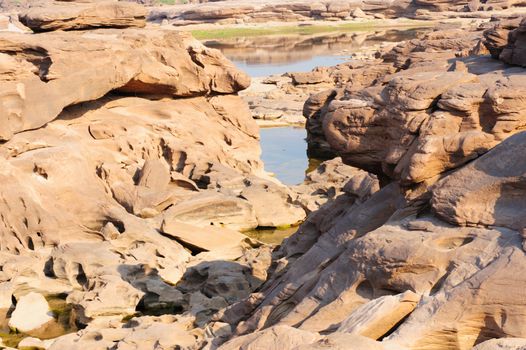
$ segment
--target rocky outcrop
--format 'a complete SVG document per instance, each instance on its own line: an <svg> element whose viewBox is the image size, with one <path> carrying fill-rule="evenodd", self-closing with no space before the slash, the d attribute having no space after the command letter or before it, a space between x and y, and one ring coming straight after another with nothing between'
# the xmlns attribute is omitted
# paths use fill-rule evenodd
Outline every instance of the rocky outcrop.
<svg viewBox="0 0 526 350"><path fill-rule="evenodd" d="M113 28L144 27L146 23L147 10L142 6L136 4L123 2L67 3L69 2L56 2L52 5L46 4L46 7L34 7L27 10L20 14L19 17L22 23L36 32L59 30L74 30L109 27Z"/></svg>
<svg viewBox="0 0 526 350"><path fill-rule="evenodd" d="M519 26L522 19L521 16L510 20L499 21L486 30L484 31L485 45L491 53L492 57L498 59L503 50L508 44L508 38L510 31L514 30Z"/></svg>
<svg viewBox="0 0 526 350"><path fill-rule="evenodd" d="M42 327L47 323L53 320L52 313L46 300L43 296L37 293L32 292L18 299L17 305L11 316L9 322L9 326L21 332L29 333L29 332L37 330Z"/></svg>
<svg viewBox="0 0 526 350"><path fill-rule="evenodd" d="M265 226L295 224L304 219L305 211L292 200L290 190L265 174L260 158L259 131L246 104L236 93L249 85L250 79L216 50L206 48L188 34L156 28L100 28L91 30L54 31L36 34L4 33L0 34L0 138L0 266L0 287L3 305L9 308L13 300L18 302L14 315L22 312L24 295L37 291L53 312L48 315L52 324L33 332L14 319L13 327L38 338L56 337L83 327L82 331L46 342L45 346L53 349L104 348L110 344L141 349L153 346L199 348L216 337L230 335L230 325L209 322L215 312L247 296L265 281L271 260L271 248L236 231ZM75 15L81 25L68 21L73 27L67 28L56 22L45 29L88 29L93 27L131 25L120 10L86 18ZM273 207L261 202L262 197L274 200ZM121 322L126 318L134 318L128 325ZM61 307L53 306L56 298L60 299ZM30 339L25 344L38 344Z"/></svg>
<svg viewBox="0 0 526 350"><path fill-rule="evenodd" d="M495 339L489 340L480 344L473 349L476 350L488 350L496 348L506 350L518 350L523 349L526 345L526 340L521 338L506 338L502 339Z"/></svg>
<svg viewBox="0 0 526 350"><path fill-rule="evenodd" d="M507 63L524 67L526 67L526 17L520 24L517 29L513 30L509 35L509 41L508 43L500 55L500 59Z"/></svg>
<svg viewBox="0 0 526 350"><path fill-rule="evenodd" d="M366 216L374 202L378 206L381 198L396 206L397 197L386 197L389 188L385 188L354 212L343 213L333 226L323 226L323 219L316 224L325 234L307 234L302 229L286 243L282 250L284 271L277 272L264 288L245 303L236 306L222 318L229 321L241 305L250 317L238 326L238 333L275 325L290 325L304 330L343 333L347 321L363 317L362 309L372 310L374 305L380 305L384 297L412 290L424 295L410 316L395 328L396 332L383 340L384 346L400 346L405 349L418 349L424 346L431 349L439 349L446 344L452 348L468 349L474 344L490 337L501 336L522 337L520 315L504 324L498 320L500 312L511 315L525 306L516 304L520 296L511 290L523 282L512 278L513 267L518 268L524 264L520 233L506 229L460 228L447 225L429 216L417 218L411 214L400 222L396 218L415 210L402 205L387 223L372 231L373 227L357 229L348 224L346 230L340 228L345 223L355 223L358 212ZM400 317L394 309L387 308L388 312L380 318L384 321ZM375 339L382 338L393 331L386 325L383 331L370 335ZM505 283L509 293L501 294L497 283ZM313 266L304 266L314 259L318 259ZM346 207L341 203L337 206L342 210ZM248 305L257 306L252 312Z"/></svg>
<svg viewBox="0 0 526 350"><path fill-rule="evenodd" d="M322 163L314 170L307 174L303 183L293 188L297 195L295 202L300 204L308 213L317 211L321 206L345 193L352 195L354 193L362 197L369 196L378 191L380 186L377 177L362 170L343 164L342 159L338 157Z"/></svg>
<svg viewBox="0 0 526 350"><path fill-rule="evenodd" d="M526 211L526 204L521 195L525 185L523 176L526 172L526 165L521 157L514 156L523 153L526 146L526 133L520 133L502 143L489 152L438 183L433 191L432 206L438 216L444 220L462 226L474 226L478 225L508 227L520 232L526 226L526 222L521 214Z"/></svg>
<svg viewBox="0 0 526 350"><path fill-rule="evenodd" d="M289 189L267 175L259 158L258 129L239 93L250 80L217 51L205 48L188 35L158 28L99 29L86 31L64 31L34 34L6 33L0 34L0 110L2 118L0 153L0 303L15 310L10 316L13 326L40 338L55 337L50 341L25 340L27 346L44 346L50 349L235 349L244 348L305 349L385 349L470 349L474 346L514 346L518 341L490 340L494 338L526 338L525 319L524 189L524 67L507 65L487 56L482 44L482 31L444 30L432 32L371 58L291 76L293 86L306 85L313 79L335 86L310 98L304 106L310 138L340 157L323 163L299 186ZM237 231L265 226L289 226L305 220L296 233L275 249L249 238ZM27 299L37 295L39 316L53 324L67 318L69 327L54 334L40 323L22 329L18 315L27 320ZM522 25L512 30L498 57L522 57ZM316 4L320 16L330 11L329 18L361 13L346 3ZM366 1L371 11L385 11L384 2ZM500 43L489 47L500 51Z"/></svg>
<svg viewBox="0 0 526 350"><path fill-rule="evenodd" d="M389 70L361 84L349 83L344 88L331 90L312 96L306 103L304 112L308 120L309 141L314 149L319 146L342 155L344 161L405 182L420 183L465 163L491 148L503 139L521 130L523 81L524 73L521 69L507 68L497 62L491 62L487 58L468 56L464 58L453 57L469 55L470 49L477 48L481 32L454 39L455 31L434 32L396 48L382 58L384 65L403 69L398 73L390 74ZM434 58L431 66L428 61L430 57Z"/></svg>
<svg viewBox="0 0 526 350"><path fill-rule="evenodd" d="M485 56L480 45L481 31L459 38L457 31L437 31L419 40L402 44L384 57L382 62L399 70L380 76L365 86L349 84L312 97L305 107L309 117L318 113L324 136L335 153L342 155L343 162L376 171L380 180L378 187L363 186L375 177L361 170L349 173L342 193L326 202L275 252L270 276L257 293L219 313L214 319L237 325L234 339L222 346L227 349L269 341L268 346L281 342L290 349L346 348L351 341L356 349L465 349L521 345L519 340L488 340L494 338L524 338L525 305L521 296L525 281L517 277L526 264L524 252L524 166L522 157L526 134L522 130L524 68L509 66ZM289 339L302 343L289 345Z"/></svg>
<svg viewBox="0 0 526 350"><path fill-rule="evenodd" d="M34 35L23 35L5 34L0 37L0 46L2 65L2 82L0 104L2 112L2 126L0 130L0 139L7 140L20 131L38 128L55 119L65 106L100 98L113 89L126 93L170 95L176 97L189 97L214 93L225 94L232 93L249 85L249 78L237 70L216 51L208 49L187 34L168 31L109 30L90 33L54 33ZM80 61L89 61L90 65L79 67ZM86 87L82 89L71 88L82 84Z"/></svg>
<svg viewBox="0 0 526 350"><path fill-rule="evenodd" d="M488 18L497 11L524 6L524 0L490 0L486 1L450 0L405 0L401 1L383 0L324 0L309 2L299 0L287 1L268 0L264 2L253 0L232 0L228 1L215 1L204 4L189 4L170 7L158 7L150 13L149 20L159 22L163 21L179 26L207 23L232 24L246 23L277 22L290 22L320 20L329 21L354 20L369 20L402 17L409 17L425 19L458 18L458 16L471 18L476 17Z"/></svg>

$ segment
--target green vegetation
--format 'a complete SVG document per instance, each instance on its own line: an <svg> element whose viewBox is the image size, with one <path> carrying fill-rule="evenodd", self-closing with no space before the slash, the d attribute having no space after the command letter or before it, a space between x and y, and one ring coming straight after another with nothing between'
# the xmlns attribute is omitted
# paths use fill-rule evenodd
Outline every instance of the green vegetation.
<svg viewBox="0 0 526 350"><path fill-rule="evenodd" d="M52 337L61 335L76 331L77 329L72 317L73 308L71 304L67 304L65 299L67 295L51 295L46 298L50 307L51 312L53 313L57 322L56 326L52 327L48 330L49 334L52 334Z"/></svg>
<svg viewBox="0 0 526 350"><path fill-rule="evenodd" d="M8 347L17 348L17 347L21 340L22 340L28 336L26 335L21 333L11 332L9 333L0 333L0 338L2 339L3 345ZM4 348L0 346L0 349Z"/></svg>
<svg viewBox="0 0 526 350"><path fill-rule="evenodd" d="M393 28L413 28L434 26L432 22L405 20L395 24L391 23L386 23L378 21L371 21L355 23L349 23L330 25L326 24L322 25L295 25L267 27L263 28L251 27L246 27L242 28L236 27L230 27L218 29L203 29L191 31L194 37L201 40L206 39L223 39L241 37L271 35L285 35L290 34L308 35L320 33L355 31L370 31L378 29Z"/></svg>

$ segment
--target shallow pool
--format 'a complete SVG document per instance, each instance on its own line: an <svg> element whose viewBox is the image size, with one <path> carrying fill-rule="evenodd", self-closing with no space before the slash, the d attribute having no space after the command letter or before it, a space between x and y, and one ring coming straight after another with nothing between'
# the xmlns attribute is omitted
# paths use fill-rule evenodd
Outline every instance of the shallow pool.
<svg viewBox="0 0 526 350"><path fill-rule="evenodd" d="M264 161L266 170L272 173L283 183L289 185L295 185L303 182L307 170L311 168L311 164L316 162L309 159L307 155L306 131L304 128L290 127L277 127L273 128L260 128L262 155L262 160Z"/></svg>

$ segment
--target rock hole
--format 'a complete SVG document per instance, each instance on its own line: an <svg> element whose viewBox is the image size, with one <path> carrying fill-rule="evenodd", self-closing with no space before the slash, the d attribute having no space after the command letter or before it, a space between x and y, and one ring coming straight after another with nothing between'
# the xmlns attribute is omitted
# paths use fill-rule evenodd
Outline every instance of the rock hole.
<svg viewBox="0 0 526 350"><path fill-rule="evenodd" d="M44 275L49 278L56 278L56 276L54 273L54 262L52 258L49 258L44 265Z"/></svg>
<svg viewBox="0 0 526 350"><path fill-rule="evenodd" d="M474 238L469 236L467 237L448 237L436 239L433 243L438 247L443 249L450 250L455 249L473 242Z"/></svg>
<svg viewBox="0 0 526 350"><path fill-rule="evenodd" d="M374 289L371 283L367 280L365 280L358 285L356 289L356 293L360 296L366 299L373 299L374 295Z"/></svg>
<svg viewBox="0 0 526 350"><path fill-rule="evenodd" d="M186 309L181 304L173 302L159 302L159 295L151 292L147 292L141 299L137 305L135 310L143 315L154 316L159 316L169 314L175 315L183 313Z"/></svg>
<svg viewBox="0 0 526 350"><path fill-rule="evenodd" d="M86 275L81 265L79 263L76 278L77 283L85 288L86 288L88 284L88 280Z"/></svg>
<svg viewBox="0 0 526 350"><path fill-rule="evenodd" d="M398 322L388 331L382 336L376 340L381 341L387 337L391 335L409 318L412 313L410 313L407 315Z"/></svg>
<svg viewBox="0 0 526 350"><path fill-rule="evenodd" d="M117 228L118 232L122 234L123 233L125 232L125 226L123 222L119 220L115 220L113 221L108 221L110 222Z"/></svg>
<svg viewBox="0 0 526 350"><path fill-rule="evenodd" d="M35 250L35 247L32 237L28 237L27 242L27 248L30 250Z"/></svg>
<svg viewBox="0 0 526 350"><path fill-rule="evenodd" d="M45 179L46 180L48 179L48 175L46 171L42 168L35 164L33 171L35 174Z"/></svg>

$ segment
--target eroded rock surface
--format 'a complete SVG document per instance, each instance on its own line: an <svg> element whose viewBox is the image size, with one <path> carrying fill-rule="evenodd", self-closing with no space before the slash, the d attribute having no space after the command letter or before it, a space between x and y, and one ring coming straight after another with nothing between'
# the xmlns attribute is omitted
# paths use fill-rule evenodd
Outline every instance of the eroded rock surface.
<svg viewBox="0 0 526 350"><path fill-rule="evenodd" d="M146 23L147 10L142 6L133 3L117 2L108 2L80 3L56 2L51 5L47 5L43 7L34 7L20 14L20 19L23 24L35 31L72 30L86 29L102 27L120 28L133 27L144 27Z"/></svg>
<svg viewBox="0 0 526 350"><path fill-rule="evenodd" d="M387 70L362 85L350 84L338 89L312 96L305 106L311 148L324 148L341 155L346 162L410 183L420 183L470 161L521 129L523 114L524 73L522 69L512 68L490 60L479 49L480 31L458 37L459 31L450 30L427 34L421 39L400 45L384 56L381 64L403 70L393 74ZM477 54L469 56L469 51Z"/></svg>
<svg viewBox="0 0 526 350"><path fill-rule="evenodd" d="M264 2L253 0L231 0L229 1L208 1L204 4L189 3L181 6L165 7L160 7L153 10L150 15L150 19L154 21L166 21L177 26L206 23L232 24L237 23L290 22L321 20L328 21L380 19L402 17L412 17L426 19L459 18L457 16L474 17L490 17L493 12L508 9L513 10L524 5L523 0L491 0L487 1L451 0L417 0L413 1L407 0L400 1L384 0L324 0L309 2L299 0L287 1L268 0Z"/></svg>
<svg viewBox="0 0 526 350"><path fill-rule="evenodd" d="M13 327L40 339L55 338L65 333L81 331L41 343L29 339L21 345L58 349L151 348L201 348L216 338L223 340L231 334L231 325L210 321L214 313L248 296L265 281L271 260L271 248L238 232L264 225L291 225L303 220L306 212L290 198L289 189L267 175L260 160L259 131L245 102L236 94L251 81L218 51L204 47L189 34L156 28L98 28L103 27L135 27L145 25L139 17L146 11L138 5L115 3L109 5L77 3L30 9L26 14L27 24L41 20L35 29L49 32L34 34L2 32L0 40L0 113L1 125L0 164L0 249L2 305L15 308ZM35 332L17 321L25 297L36 291L44 303L65 305L46 315L55 328L41 327ZM260 188L272 194L275 206L261 206ZM58 16L56 7L67 8L74 21ZM277 210L279 221L268 221ZM21 318L30 319L25 311Z"/></svg>
<svg viewBox="0 0 526 350"><path fill-rule="evenodd" d="M2 110L2 126L0 130L0 138L7 141L14 134L25 130L38 128L55 119L64 108L73 104L98 99L110 91L117 90L127 93L167 95L177 97L187 97L203 95L210 93L230 94L248 86L249 78L238 70L215 50L207 49L189 35L173 31L139 31L130 29L125 31L113 30L72 33L55 32L35 35L3 34L0 38L0 47L3 70L0 106ZM83 89L72 89L82 84ZM91 62L81 66L80 62Z"/></svg>
<svg viewBox="0 0 526 350"><path fill-rule="evenodd" d="M436 30L363 60L291 75L291 85L328 84L330 89L311 95L304 107L311 146L340 157L321 164L302 185L289 189L267 175L259 158L258 129L239 93L250 81L217 51L205 48L188 35L160 28L90 29L110 22L136 25L114 14L91 21L80 13L67 29L58 22L38 30L73 29L39 34L0 33L0 133L0 300L15 327L41 340L26 337L25 346L44 346L50 349L349 349L382 349L386 350L520 348L526 335L525 261L524 111L525 73L522 61L524 22L491 28L492 22L474 30ZM364 1L355 7L346 2L317 3L280 10L287 19L290 11L331 19L401 12L408 3ZM250 239L238 231L264 226L289 226L305 220L295 233L276 248ZM57 334L40 327L42 322L23 329L17 319L27 299L36 295L40 306L33 309L51 323L66 319L69 326ZM518 3L430 2L417 2L430 11L507 7ZM205 6L209 20L237 15L226 8ZM261 16L267 18L283 7L275 6ZM65 308L56 308L57 297Z"/></svg>
<svg viewBox="0 0 526 350"><path fill-rule="evenodd" d="M384 73L363 85L348 84L311 97L305 107L307 118L316 118L330 150L342 156L342 162L375 172L380 180L374 190L360 191L360 170L348 176L342 193L326 202L274 253L274 263L268 280L257 293L219 313L216 319L237 325L234 339L224 345L243 344L248 347L266 338L275 344L281 338L285 345L296 329L321 337L314 341L301 334L303 345L286 345L292 349L345 349L354 338L357 349L464 349L521 345L519 340L488 340L494 338L523 338L525 307L522 296L524 281L518 275L526 262L524 251L524 175L522 149L526 143L522 126L524 122L523 109L524 69L506 65L489 57L481 45L482 29L460 36L457 30L431 32L420 39L401 44L377 62L399 70ZM515 38L511 33L508 48Z"/></svg>

